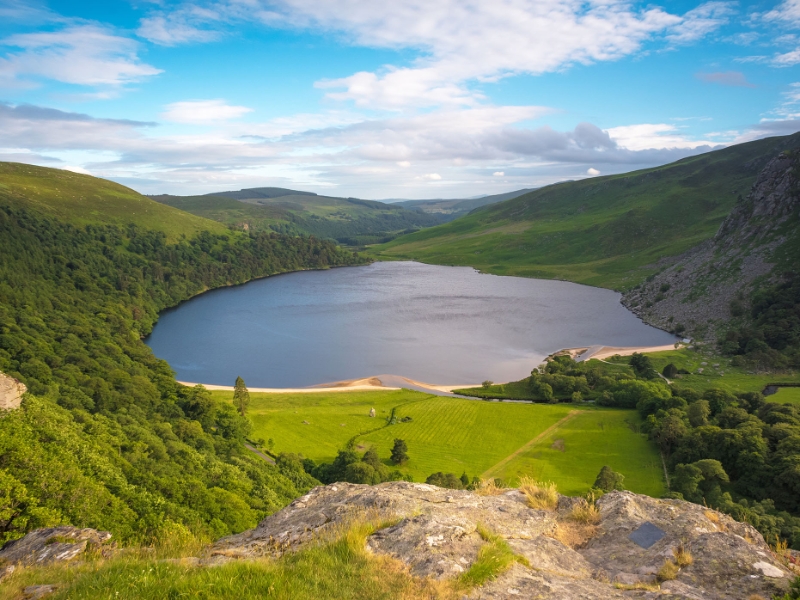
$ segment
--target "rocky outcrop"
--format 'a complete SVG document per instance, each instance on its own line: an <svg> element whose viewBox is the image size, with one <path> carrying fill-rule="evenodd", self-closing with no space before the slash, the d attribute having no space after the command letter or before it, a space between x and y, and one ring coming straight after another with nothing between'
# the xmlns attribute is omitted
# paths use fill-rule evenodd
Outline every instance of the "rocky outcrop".
<svg viewBox="0 0 800 600"><path fill-rule="evenodd" d="M716 337L714 323L726 322L732 318L732 303L735 299L745 306L755 283L778 279L779 274L774 272L776 249L798 234L798 208L800 204L800 154L786 151L770 161L760 173L747 198L740 200L722 224L714 237L687 252L649 281L624 295L622 303L647 322L663 329L683 331L709 339Z"/></svg>
<svg viewBox="0 0 800 600"><path fill-rule="evenodd" d="M27 390L26 386L16 379L0 373L0 411L13 410L19 408L22 396Z"/></svg>
<svg viewBox="0 0 800 600"><path fill-rule="evenodd" d="M745 599L754 595L766 598L787 587L792 573L775 557L756 529L701 506L677 500L661 500L626 492L611 492L597 501L598 524L584 527L582 536L564 535L576 523L569 518L575 505L587 505L582 499L560 497L557 510L534 510L528 506L525 495L517 489L490 496L415 483L395 482L372 486L339 483L315 489L249 531L217 541L201 561L206 564L282 554L296 550L344 530L350 522L365 515L389 520L389 525L369 536L366 544L372 552L388 555L406 563L416 575L441 579L454 579L470 568L484 543L479 527L498 535L530 566L518 564L469 594L475 598L595 599L645 597L696 599ZM679 547L694 559L678 571L674 579L656 577L666 561L672 561Z"/></svg>
<svg viewBox="0 0 800 600"><path fill-rule="evenodd" d="M5 544L0 551L0 581L21 566L39 566L59 562L68 562L76 560L83 556L89 548L97 550L110 548L109 544L112 534L108 532L102 532L92 529L81 529L70 526L57 527L38 529L17 540Z"/></svg>

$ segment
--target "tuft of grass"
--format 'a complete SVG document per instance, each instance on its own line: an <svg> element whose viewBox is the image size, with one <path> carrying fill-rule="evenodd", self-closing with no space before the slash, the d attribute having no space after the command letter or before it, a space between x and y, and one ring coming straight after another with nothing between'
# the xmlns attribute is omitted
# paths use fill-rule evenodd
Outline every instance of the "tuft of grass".
<svg viewBox="0 0 800 600"><path fill-rule="evenodd" d="M480 549L477 558L466 572L459 577L458 581L461 586L468 588L477 587L495 578L510 568L513 564L517 563L530 567L529 562L523 557L516 554L502 537L490 531L479 523L476 530L485 543Z"/></svg>
<svg viewBox="0 0 800 600"><path fill-rule="evenodd" d="M662 566L659 570L656 576L658 582L662 582L676 579L677 576L680 570L680 568L677 563L671 560L666 560Z"/></svg>
<svg viewBox="0 0 800 600"><path fill-rule="evenodd" d="M566 546L575 550L579 549L585 546L587 542L597 534L598 526L594 525L572 521L562 521L557 523L555 529L549 536L565 545Z"/></svg>
<svg viewBox="0 0 800 600"><path fill-rule="evenodd" d="M487 496L496 496L504 493L508 490L503 487L501 480L494 478L481 480L480 486L475 491L476 495Z"/></svg>
<svg viewBox="0 0 800 600"><path fill-rule="evenodd" d="M687 567L693 563L693 557L690 551L681 545L673 549L673 553L675 560L676 565L681 568Z"/></svg>
<svg viewBox="0 0 800 600"><path fill-rule="evenodd" d="M655 591L659 591L660 587L659 585L654 583L650 583L638 582L639 583L632 584L614 583L614 587L617 589L635 591L633 590Z"/></svg>
<svg viewBox="0 0 800 600"><path fill-rule="evenodd" d="M569 515L568 518L573 521L584 524L595 525L600 522L600 513L596 506L590 502L586 504L582 504L575 506Z"/></svg>
<svg viewBox="0 0 800 600"><path fill-rule="evenodd" d="M73 544L77 543L77 540L71 537L66 536L54 535L49 538L45 541L45 545L50 545L58 543Z"/></svg>
<svg viewBox="0 0 800 600"><path fill-rule="evenodd" d="M529 477L525 476L520 479L519 486L520 491L526 496L528 506L534 509L543 510L554 510L558 503L558 495L556 483L550 482L541 482Z"/></svg>

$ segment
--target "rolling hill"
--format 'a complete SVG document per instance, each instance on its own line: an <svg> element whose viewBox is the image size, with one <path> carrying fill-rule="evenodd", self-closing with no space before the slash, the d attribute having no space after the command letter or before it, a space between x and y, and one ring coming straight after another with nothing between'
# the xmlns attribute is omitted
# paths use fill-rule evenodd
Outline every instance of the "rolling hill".
<svg viewBox="0 0 800 600"><path fill-rule="evenodd" d="M129 188L107 180L63 170L18 163L0 162L0 203L18 208L24 208L72 225L103 224L123 227L133 223L145 229L166 233L168 241L176 241L182 234L191 237L202 231L225 234L226 228L220 224L153 201Z"/></svg>
<svg viewBox="0 0 800 600"><path fill-rule="evenodd" d="M316 194L280 188L254 188L231 192L222 192L199 196L180 196L162 195L150 197L161 203L223 224L233 228L255 231L274 231L293 235L304 234L334 239L340 243L354 246L388 241L405 232L410 232L442 223L444 219L439 216L376 201L322 196Z"/></svg>
<svg viewBox="0 0 800 600"><path fill-rule="evenodd" d="M496 274L565 279L581 283L623 290L630 289L671 262L677 256L714 235L739 198L747 195L761 169L781 151L800 147L800 133L790 136L770 138L733 146L659 167L622 174L551 185L503 202L478 209L453 222L412 234L371 249L371 255L382 260L410 259L436 264L467 265Z"/></svg>
<svg viewBox="0 0 800 600"><path fill-rule="evenodd" d="M392 203L406 208L440 216L448 222L468 213L476 208L512 199L532 191L534 189L522 189L515 191L475 198L461 199L404 200L400 200Z"/></svg>

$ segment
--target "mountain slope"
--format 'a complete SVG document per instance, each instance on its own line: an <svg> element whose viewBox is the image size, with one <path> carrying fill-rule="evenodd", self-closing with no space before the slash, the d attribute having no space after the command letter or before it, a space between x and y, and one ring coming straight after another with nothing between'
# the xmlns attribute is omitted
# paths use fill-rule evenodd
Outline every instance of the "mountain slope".
<svg viewBox="0 0 800 600"><path fill-rule="evenodd" d="M665 166L623 174L552 185L504 202L479 209L456 221L407 236L373 249L372 255L381 259L411 259L440 264L470 265L491 273L534 277L557 278L617 289L629 289L660 268L688 249L713 236L740 196L746 195L760 170L780 151L800 147L800 133L792 136L764 139L685 159Z"/></svg>
<svg viewBox="0 0 800 600"><path fill-rule="evenodd" d="M304 234L334 239L341 243L355 245L387 241L406 231L433 226L444 221L441 217L407 209L400 206L374 201L323 196L279 188L255 188L231 193L226 192L200 196L151 196L154 200L189 213L222 223L230 227L252 231L276 231L293 235Z"/></svg>
<svg viewBox="0 0 800 600"><path fill-rule="evenodd" d="M0 202L6 205L34 211L38 214L76 225L97 224L115 225L123 227L133 223L143 228L165 233L169 241L174 241L182 234L191 237L202 231L225 233L226 229L219 224L158 203L124 186L107 180L63 170L16 163L0 162Z"/></svg>
<svg viewBox="0 0 800 600"><path fill-rule="evenodd" d="M716 332L709 324L742 320L755 292L766 291L774 283L795 275L800 258L800 151L779 153L761 172L747 197L740 199L712 238L690 250L676 262L624 296L623 303L647 321L665 329L676 328L681 331L685 328L694 335L714 336ZM784 336L789 334L790 322L784 318L780 326ZM778 348L783 351L786 346L799 346L797 339Z"/></svg>
<svg viewBox="0 0 800 600"><path fill-rule="evenodd" d="M532 189L523 189L499 194L467 199L444 199L422 200L403 200L392 203L409 209L421 211L426 213L439 215L448 220L452 220L468 213L476 208L512 199L533 191Z"/></svg>

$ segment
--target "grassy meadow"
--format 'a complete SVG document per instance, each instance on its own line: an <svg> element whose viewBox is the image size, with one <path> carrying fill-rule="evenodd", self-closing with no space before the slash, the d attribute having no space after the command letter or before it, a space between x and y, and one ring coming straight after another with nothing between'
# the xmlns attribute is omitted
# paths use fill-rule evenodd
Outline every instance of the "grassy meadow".
<svg viewBox="0 0 800 600"><path fill-rule="evenodd" d="M176 242L182 234L190 238L202 231L224 234L228 231L224 225L156 202L122 185L102 179L69 171L16 163L0 162L0 202L19 208L25 208L72 225L103 224L125 227L131 222L145 229L163 232L169 242Z"/></svg>
<svg viewBox="0 0 800 600"><path fill-rule="evenodd" d="M436 471L451 472L457 475L503 477L512 486L520 474L542 476L555 482L563 493L578 494L588 490L602 466L606 464L625 475L627 487L636 492L658 495L663 492L660 460L654 446L635 430L638 419L636 412L559 404L501 403L434 396L408 390L299 394L251 394L249 416L253 426L252 438L274 439L273 453L294 452L319 462L330 462L347 441L355 436L357 447L363 451L374 445L387 465L393 439L400 438L407 442L410 460L400 469L420 482ZM548 450L557 438L565 440L566 450L555 453ZM229 401L231 392L213 392L215 399ZM399 421L387 427L387 421L393 412ZM375 419L368 416L371 407L376 409ZM552 461L552 468L544 469L545 461ZM411 417L410 421L400 422L403 417Z"/></svg>
<svg viewBox="0 0 800 600"><path fill-rule="evenodd" d="M771 402L796 404L800 406L800 387L790 387L788 388L781 388L773 395L768 396L767 399Z"/></svg>

